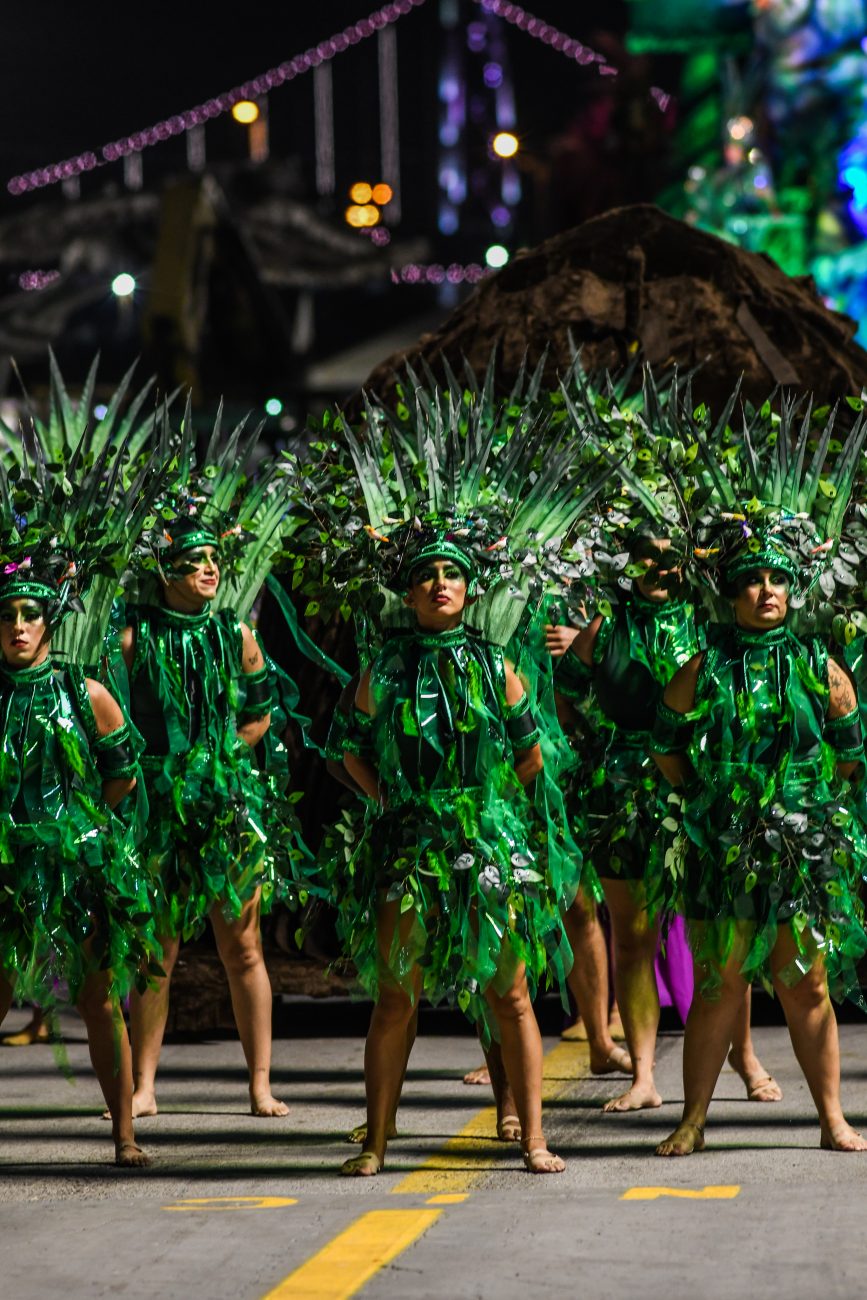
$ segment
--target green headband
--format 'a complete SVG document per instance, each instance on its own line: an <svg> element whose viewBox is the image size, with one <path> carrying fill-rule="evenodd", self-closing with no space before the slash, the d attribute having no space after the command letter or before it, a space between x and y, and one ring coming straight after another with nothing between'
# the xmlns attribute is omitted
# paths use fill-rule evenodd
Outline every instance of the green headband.
<svg viewBox="0 0 867 1300"><path fill-rule="evenodd" d="M730 582L743 574L752 570L763 569L779 570L786 573L795 583L801 575L801 567L795 559L783 549L779 549L767 539L763 540L755 550L745 547L729 560L724 561L721 567L726 582Z"/></svg>
<svg viewBox="0 0 867 1300"><path fill-rule="evenodd" d="M22 598L30 598L42 603L56 602L59 595L58 589L47 583L34 578L26 578L15 575L4 581L0 581L0 603Z"/></svg>
<svg viewBox="0 0 867 1300"><path fill-rule="evenodd" d="M173 538L168 526L164 531L169 540L169 546L164 552L166 558L172 559L185 552L206 545L210 545L219 548L219 539L213 530L204 525L194 530L181 532Z"/></svg>
<svg viewBox="0 0 867 1300"><path fill-rule="evenodd" d="M450 560L460 568L468 583L472 583L476 577L475 569L469 556L455 543L445 540L434 539L420 547L418 551L408 555L406 561L408 584L414 571L429 560L438 559Z"/></svg>

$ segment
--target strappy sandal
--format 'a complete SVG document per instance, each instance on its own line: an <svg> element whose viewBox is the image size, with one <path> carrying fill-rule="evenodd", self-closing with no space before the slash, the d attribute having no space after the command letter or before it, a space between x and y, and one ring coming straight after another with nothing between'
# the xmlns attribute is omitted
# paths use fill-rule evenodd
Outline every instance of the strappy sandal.
<svg viewBox="0 0 867 1300"><path fill-rule="evenodd" d="M373 1152L362 1152L361 1154L345 1161L342 1165L340 1170L341 1176L369 1177L378 1175L384 1168L384 1162Z"/></svg>
<svg viewBox="0 0 867 1300"><path fill-rule="evenodd" d="M565 1162L558 1156L548 1150L547 1146L530 1147L522 1152L525 1170L533 1175L558 1174L565 1170ZM545 1142L544 1135L535 1135L525 1140L525 1144L533 1142ZM543 1159L548 1162L547 1167L539 1167Z"/></svg>
<svg viewBox="0 0 867 1300"><path fill-rule="evenodd" d="M517 1142L521 1140L521 1126L519 1116L508 1114L497 1119L497 1135L499 1141L506 1142Z"/></svg>
<svg viewBox="0 0 867 1300"><path fill-rule="evenodd" d="M782 1095L780 1086L772 1075L765 1075L752 1083L752 1085L747 1084L747 1097L749 1101L765 1104L775 1102L782 1100ZM770 1086L774 1086L779 1090L781 1095L778 1097L766 1098L758 1098L757 1094Z"/></svg>

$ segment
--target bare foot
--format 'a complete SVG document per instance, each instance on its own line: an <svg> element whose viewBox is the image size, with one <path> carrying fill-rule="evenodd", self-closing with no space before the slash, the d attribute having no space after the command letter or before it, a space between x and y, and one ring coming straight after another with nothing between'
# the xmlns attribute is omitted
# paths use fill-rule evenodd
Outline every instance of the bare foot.
<svg viewBox="0 0 867 1300"><path fill-rule="evenodd" d="M844 1121L829 1130L822 1128L820 1145L823 1150L850 1152L867 1150L867 1140Z"/></svg>
<svg viewBox="0 0 867 1300"><path fill-rule="evenodd" d="M565 1162L559 1157L549 1151L546 1145L537 1145L523 1151L523 1158L526 1171L536 1175L562 1173L565 1169Z"/></svg>
<svg viewBox="0 0 867 1300"><path fill-rule="evenodd" d="M138 1119L144 1117L157 1116L158 1110L154 1090L136 1090L133 1095L132 1104L132 1119ZM111 1110L106 1109L102 1114L103 1120L112 1120Z"/></svg>
<svg viewBox="0 0 867 1300"><path fill-rule="evenodd" d="M602 1111L607 1113L624 1112L649 1108L659 1108L662 1104L662 1099L652 1083L633 1084L627 1091L605 1103Z"/></svg>
<svg viewBox="0 0 867 1300"><path fill-rule="evenodd" d="M353 1128L347 1136L347 1141L354 1144L362 1144L366 1141L367 1135L367 1125L366 1122ZM392 1121L387 1130L386 1136L390 1140L399 1136L395 1121Z"/></svg>
<svg viewBox="0 0 867 1300"><path fill-rule="evenodd" d="M588 1041L588 1036L585 1024L579 1015L573 1023L562 1031L561 1035L561 1039L568 1042L573 1041L580 1042L584 1042Z"/></svg>
<svg viewBox="0 0 867 1300"><path fill-rule="evenodd" d="M742 1080L746 1088L748 1100L761 1103L778 1102L782 1100L782 1090L776 1080L764 1070L757 1058L753 1055L751 1059L743 1061L736 1059L734 1049L728 1054L728 1062Z"/></svg>
<svg viewBox="0 0 867 1300"><path fill-rule="evenodd" d="M251 1093L250 1102L251 1112L254 1116L271 1118L288 1116L289 1112L288 1106L274 1098L269 1090L255 1095Z"/></svg>
<svg viewBox="0 0 867 1300"><path fill-rule="evenodd" d="M606 1056L598 1058L591 1051L590 1070L592 1075L601 1076L615 1073L632 1074L633 1070L631 1058L628 1051L612 1043L611 1049Z"/></svg>
<svg viewBox="0 0 867 1300"><path fill-rule="evenodd" d="M692 1123L681 1122L670 1136L656 1147L655 1155L664 1157L677 1156L684 1156L704 1150L705 1143L703 1127Z"/></svg>
<svg viewBox="0 0 867 1300"><path fill-rule="evenodd" d="M384 1169L384 1162L373 1152L368 1151L345 1161L341 1167L340 1173L344 1176L367 1177L375 1176Z"/></svg>
<svg viewBox="0 0 867 1300"><path fill-rule="evenodd" d="M463 1084L474 1086L478 1085L486 1086L491 1084L491 1078L487 1066L483 1066L469 1072L463 1076Z"/></svg>
<svg viewBox="0 0 867 1300"><path fill-rule="evenodd" d="M150 1166L151 1160L142 1149L133 1140L115 1142L115 1163L118 1167L127 1168L141 1168Z"/></svg>

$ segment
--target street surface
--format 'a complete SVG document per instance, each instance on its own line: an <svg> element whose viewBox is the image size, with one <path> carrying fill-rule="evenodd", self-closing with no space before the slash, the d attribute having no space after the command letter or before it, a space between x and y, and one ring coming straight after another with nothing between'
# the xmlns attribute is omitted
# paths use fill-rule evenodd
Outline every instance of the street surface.
<svg viewBox="0 0 867 1300"><path fill-rule="evenodd" d="M559 1177L533 1178L522 1171L517 1148L496 1143L488 1090L463 1086L460 1076L481 1060L473 1037L422 1035L415 1046L399 1122L402 1137L391 1145L386 1171L375 1179L340 1179L336 1169L353 1150L343 1141L347 1130L363 1118L362 1038L327 1036L332 1008L324 1004L317 1014L322 1037L275 1041L274 1092L292 1106L288 1120L261 1120L248 1115L241 1049L234 1040L167 1043L160 1079L161 1115L138 1122L138 1138L154 1158L153 1168L139 1173L114 1169L110 1137L78 1020L66 1020L73 1083L57 1070L50 1046L0 1050L0 1295L18 1300L106 1297L147 1300L329 1300L361 1293L366 1300L581 1297L591 1300L739 1300L743 1297L846 1300L864 1291L867 1156L822 1153L812 1106L782 1027L756 1029L759 1057L785 1089L781 1105L747 1103L741 1081L726 1067L716 1093L705 1154L682 1160L655 1160L652 1145L672 1128L679 1112L681 1037L666 1034L658 1048L658 1082L666 1104L656 1112L606 1116L600 1108L619 1083L587 1077L586 1047L546 1038L546 1121L550 1146L569 1161ZM841 1025L845 1104L855 1126L867 1125L867 1022ZM16 1010L3 1028L8 1033L27 1018Z"/></svg>

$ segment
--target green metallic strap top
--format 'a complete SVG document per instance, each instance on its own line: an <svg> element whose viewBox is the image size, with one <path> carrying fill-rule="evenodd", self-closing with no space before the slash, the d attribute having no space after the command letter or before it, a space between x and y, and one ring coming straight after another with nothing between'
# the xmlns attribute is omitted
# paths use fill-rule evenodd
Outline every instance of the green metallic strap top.
<svg viewBox="0 0 867 1300"><path fill-rule="evenodd" d="M563 656L564 664L557 674L557 689L583 699L591 680L595 701L605 722L621 731L645 737L653 728L657 705L663 690L680 666L700 650L693 605L683 600L650 601L633 590L616 612L600 624L593 646L593 669L588 669L571 653Z"/></svg>
<svg viewBox="0 0 867 1300"><path fill-rule="evenodd" d="M62 817L73 787L95 800L101 799L102 780L132 775L137 769L126 724L104 737L99 736L83 671L76 665L58 664L50 658L33 668L13 669L0 664L0 813L19 823L35 823Z"/></svg>
<svg viewBox="0 0 867 1300"><path fill-rule="evenodd" d="M830 698L827 651L817 639L801 641L785 626L765 631L750 631L734 626L716 628L710 638L697 679L695 707L689 714L677 714L662 702L659 707L653 747L660 752L684 752L692 742L697 728L701 733L699 763L777 771L812 768L818 773L823 768L827 745L839 762L863 759L863 746L856 714L833 720L826 718Z"/></svg>
<svg viewBox="0 0 867 1300"><path fill-rule="evenodd" d="M242 634L236 618L225 610L215 614L208 608L198 614L185 614L160 606L131 606L127 612L135 635L134 658L130 674L130 711L133 722L144 737L147 756L181 755L202 744L217 751L224 746L228 733L234 731L235 717L244 704L240 680L242 676ZM256 703L261 712L267 711L264 697Z"/></svg>
<svg viewBox="0 0 867 1300"><path fill-rule="evenodd" d="M376 763L382 783L397 803L419 792L483 787L490 773L510 759L511 755L538 742L538 730L525 695L512 707L505 700L505 663L502 651L462 627L441 633L414 632L392 638L375 658L370 671L371 716L357 711L344 748L369 756Z"/></svg>

